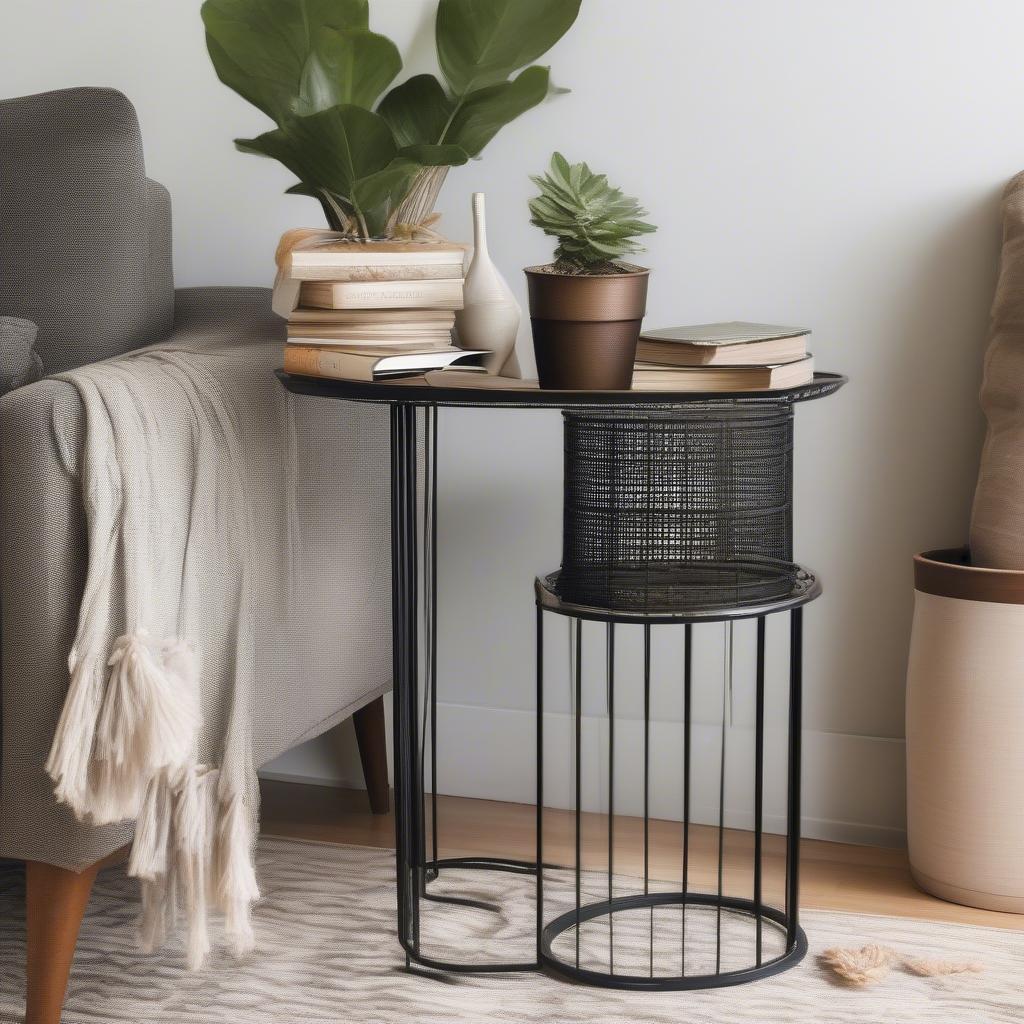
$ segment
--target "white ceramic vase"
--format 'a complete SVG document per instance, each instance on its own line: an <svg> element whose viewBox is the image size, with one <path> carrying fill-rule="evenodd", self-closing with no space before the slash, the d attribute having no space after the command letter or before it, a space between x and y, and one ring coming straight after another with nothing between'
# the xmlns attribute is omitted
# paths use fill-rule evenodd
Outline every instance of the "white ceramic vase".
<svg viewBox="0 0 1024 1024"><path fill-rule="evenodd" d="M519 377L519 369L515 354L515 346L521 314L520 308L508 285L495 266L488 251L485 212L485 197L483 193L474 193L472 197L474 228L474 253L464 283L464 308L456 313L456 329L459 347L484 350L493 353L485 358L485 366L489 372Z"/></svg>

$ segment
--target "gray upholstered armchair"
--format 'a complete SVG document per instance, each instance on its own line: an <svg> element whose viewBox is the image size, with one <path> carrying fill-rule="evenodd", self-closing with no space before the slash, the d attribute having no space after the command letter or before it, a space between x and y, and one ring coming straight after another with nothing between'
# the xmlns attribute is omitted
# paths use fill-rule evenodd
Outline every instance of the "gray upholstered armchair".
<svg viewBox="0 0 1024 1024"><path fill-rule="evenodd" d="M145 176L139 127L131 103L112 89L76 89L0 101L0 316L38 324L37 351L48 375L98 360L117 359L148 344L231 352L242 357L249 379L265 379L267 402L281 400L273 370L279 365L283 326L271 313L269 290L254 288L173 289L168 191ZM10 390L0 401L0 592L2 663L0 766L0 857L26 861L29 923L28 1021L58 1022L78 928L97 867L131 841L132 824L98 828L79 823L55 798L44 765L68 686L67 656L75 632L87 558L81 497L65 454L81 443L83 413L77 391L67 380L33 379L32 365L7 367L30 358L24 336L0 360ZM367 783L379 810L386 810L387 781L380 698L390 685L386 420L375 408L341 410L336 404L292 399L294 470L279 486L294 488L295 518L289 543L297 543L301 598L283 619L276 605L257 608L259 680L254 738L260 764L355 713ZM282 437L251 438L253 445L286 444ZM217 587L216 566L205 585ZM318 629L317 613L333 626Z"/></svg>

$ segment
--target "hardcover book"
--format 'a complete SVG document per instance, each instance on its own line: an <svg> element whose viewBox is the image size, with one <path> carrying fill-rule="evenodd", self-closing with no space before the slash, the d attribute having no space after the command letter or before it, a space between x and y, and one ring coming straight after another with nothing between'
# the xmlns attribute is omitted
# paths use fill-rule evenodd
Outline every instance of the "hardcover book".
<svg viewBox="0 0 1024 1024"><path fill-rule="evenodd" d="M333 309L393 309L397 308L455 310L463 307L463 281L461 277L450 279L364 282L307 281L301 283L300 300L303 305Z"/></svg>
<svg viewBox="0 0 1024 1024"><path fill-rule="evenodd" d="M669 367L638 366L634 369L632 389L644 391L670 391L725 392L786 389L813 381L813 356L808 356L801 360L773 366Z"/></svg>
<svg viewBox="0 0 1024 1024"><path fill-rule="evenodd" d="M721 346L810 335L810 329L735 321L727 322L703 324L643 331L640 336L643 340L655 342L680 342L695 345Z"/></svg>
<svg viewBox="0 0 1024 1024"><path fill-rule="evenodd" d="M372 323L360 324L344 324L292 321L288 323L287 332L289 337L301 335L313 337L328 338L350 335L399 340L414 340L418 337L426 335L437 336L451 334L451 325L421 321L417 321L406 324L376 324Z"/></svg>
<svg viewBox="0 0 1024 1024"><path fill-rule="evenodd" d="M324 239L318 235L313 235L297 243L290 251L291 276L303 280L390 280L463 276L465 247L457 243L443 242L380 241L369 244L350 240ZM450 272L439 273L439 268Z"/></svg>
<svg viewBox="0 0 1024 1024"><path fill-rule="evenodd" d="M463 276L465 248L457 243L377 242L372 245L349 241L322 241L314 237L295 246L290 252L290 271L293 278L301 280L370 281L453 278Z"/></svg>
<svg viewBox="0 0 1024 1024"><path fill-rule="evenodd" d="M288 345L313 346L327 349L365 351L372 349L409 353L449 349L453 346L451 336L448 332L438 335L420 334L414 338L396 339L385 337L363 336L356 334L341 334L332 337L304 336L300 333L294 335L289 334Z"/></svg>
<svg viewBox="0 0 1024 1024"><path fill-rule="evenodd" d="M717 345L679 341L656 341L641 337L638 343L636 357L638 362L682 366L704 366L727 365L741 366L760 365L772 365L799 360L806 356L805 334L759 341L735 342Z"/></svg>
<svg viewBox="0 0 1024 1024"><path fill-rule="evenodd" d="M380 325L387 324L399 327L422 324L436 327L453 328L455 321L454 312L447 310L417 309L328 309L299 306L289 312L289 322L302 323L314 323L325 327L340 325Z"/></svg>

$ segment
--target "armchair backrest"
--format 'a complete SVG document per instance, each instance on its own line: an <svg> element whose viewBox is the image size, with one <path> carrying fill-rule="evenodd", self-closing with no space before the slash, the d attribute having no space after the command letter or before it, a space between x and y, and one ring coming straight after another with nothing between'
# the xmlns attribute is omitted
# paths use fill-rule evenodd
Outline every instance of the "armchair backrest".
<svg viewBox="0 0 1024 1024"><path fill-rule="evenodd" d="M112 89L75 88L0 101L0 314L34 321L39 327L37 350L49 374L126 352L160 339L172 328L174 296L171 260L170 200L165 188L146 178L140 132L134 108L122 94Z"/></svg>

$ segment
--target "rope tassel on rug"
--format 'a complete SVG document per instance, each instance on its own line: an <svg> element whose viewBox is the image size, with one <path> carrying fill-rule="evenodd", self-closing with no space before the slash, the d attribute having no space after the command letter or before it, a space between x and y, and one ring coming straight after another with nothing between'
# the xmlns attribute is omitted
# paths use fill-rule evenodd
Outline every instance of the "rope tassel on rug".
<svg viewBox="0 0 1024 1024"><path fill-rule="evenodd" d="M901 966L910 973L923 977L942 977L966 973L981 973L984 969L983 965L973 961L955 961L907 956L890 947L872 944L855 949L834 947L824 951L819 958L822 965L832 970L839 979L853 986L863 987L876 983L888 975L894 966Z"/></svg>

